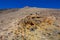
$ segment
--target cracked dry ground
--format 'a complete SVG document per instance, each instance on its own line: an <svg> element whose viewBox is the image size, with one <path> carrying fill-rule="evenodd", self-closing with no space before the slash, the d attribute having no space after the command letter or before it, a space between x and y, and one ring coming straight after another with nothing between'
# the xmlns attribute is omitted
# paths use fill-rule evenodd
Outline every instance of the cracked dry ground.
<svg viewBox="0 0 60 40"><path fill-rule="evenodd" d="M6 32L2 32L0 35L1 35L0 38L0 40L60 40L60 27L57 23L56 21L56 17L54 16L43 16L39 14L32 14L28 15L20 20L14 23L15 24L15 28L13 28L9 30ZM3 33L4 35L1 34Z"/></svg>

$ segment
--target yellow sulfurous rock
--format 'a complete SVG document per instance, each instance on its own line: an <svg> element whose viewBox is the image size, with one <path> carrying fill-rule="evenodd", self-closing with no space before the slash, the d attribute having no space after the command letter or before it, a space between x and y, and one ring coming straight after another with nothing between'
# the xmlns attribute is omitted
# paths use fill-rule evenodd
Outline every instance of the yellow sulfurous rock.
<svg viewBox="0 0 60 40"><path fill-rule="evenodd" d="M55 22L56 18L54 16L51 16L47 17L44 21L50 24L53 24Z"/></svg>
<svg viewBox="0 0 60 40"><path fill-rule="evenodd" d="M56 37L60 37L60 36L57 35L56 32L53 32L53 31L60 31L60 30L58 30L54 24L56 22L56 18L54 16L42 16L37 14L32 14L32 15L29 15L22 19L22 20L21 19L19 24L20 26L23 27L24 31L23 32L24 32L24 35L26 35L24 36L24 39L26 39L26 40L58 40L59 38L54 39L55 37L54 35L56 35ZM25 38L26 37L26 38Z"/></svg>
<svg viewBox="0 0 60 40"><path fill-rule="evenodd" d="M40 15L36 14L31 14L33 15L28 15L20 20L18 21L17 22L14 29L12 31L14 32L12 34L14 35L11 35L11 39L9 40L59 40L60 38L60 28L59 30L60 26L59 25L59 29L56 25L58 25L54 23L56 23L56 18L53 16L42 16L39 14ZM17 26L16 27L16 25L17 25ZM13 36L13 37L12 38L12 36Z"/></svg>

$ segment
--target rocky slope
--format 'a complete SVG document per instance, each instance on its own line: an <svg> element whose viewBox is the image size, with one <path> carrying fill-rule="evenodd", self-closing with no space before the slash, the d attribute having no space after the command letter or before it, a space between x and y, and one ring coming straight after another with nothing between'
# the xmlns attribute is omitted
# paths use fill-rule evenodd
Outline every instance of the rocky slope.
<svg viewBox="0 0 60 40"><path fill-rule="evenodd" d="M22 8L17 10L15 9L4 11L2 13L0 13L0 40L60 40L60 10L58 9L35 8L35 7ZM35 20L39 20L39 21L35 21ZM25 24L25 22L29 22ZM36 25L37 29L35 28ZM40 18L41 16L42 18ZM37 16L37 15L39 15ZM31 18L29 19L29 18ZM33 19L32 18L33 18ZM45 20L46 19L46 20ZM41 22L42 21L42 22ZM32 22L32 23L31 22ZM30 24L31 23L31 24ZM35 29L36 29L36 30Z"/></svg>

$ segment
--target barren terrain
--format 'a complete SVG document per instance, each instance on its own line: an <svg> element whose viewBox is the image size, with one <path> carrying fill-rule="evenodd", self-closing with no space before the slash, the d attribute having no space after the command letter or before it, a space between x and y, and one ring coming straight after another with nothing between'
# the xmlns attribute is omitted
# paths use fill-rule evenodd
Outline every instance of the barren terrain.
<svg viewBox="0 0 60 40"><path fill-rule="evenodd" d="M15 9L5 10L1 12L0 13L0 40L14 40L12 39L16 37L15 36L14 34L7 34L10 33L13 29L13 32L16 28L17 30L17 25L19 21L23 18L24 18L29 15L31 14L35 15L33 14L38 14L42 16L48 16L46 17L50 16L54 16L56 19L56 24L59 25L59 29L56 30L59 30L60 33L60 9L50 9L46 8L48 9L44 8L40 8L32 7L26 7L28 8ZM31 39L33 38L29 39L28 38L26 39L22 38L18 39L14 39L15 40L60 40L60 34L59 32L59 36L53 37L56 39L51 39L47 38L43 39L41 38L42 39L37 39L37 36L36 39ZM50 27L53 28L54 30L54 27ZM23 35L26 33L23 34L21 35ZM8 35L8 37L6 36ZM38 33L38 30L37 31ZM27 35L28 34L26 34L26 35ZM35 35L35 34L34 33L34 35ZM13 35L14 35L14 36L13 37Z"/></svg>

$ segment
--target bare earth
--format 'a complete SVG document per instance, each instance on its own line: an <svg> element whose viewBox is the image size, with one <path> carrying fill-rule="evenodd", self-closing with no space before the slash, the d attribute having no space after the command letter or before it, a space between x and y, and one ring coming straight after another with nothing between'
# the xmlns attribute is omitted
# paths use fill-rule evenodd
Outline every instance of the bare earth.
<svg viewBox="0 0 60 40"><path fill-rule="evenodd" d="M35 8L35 7L21 8L21 9L18 9L16 10L16 9L13 9L13 10L7 10L2 12L2 13L0 13L0 40L60 40L60 9L46 9L46 8ZM48 18L48 17L52 17L52 16L55 17L56 20L53 20L53 18L51 19L52 20L56 23L56 25L53 25L54 23L52 24L50 23L51 25L48 24L48 23L46 24L45 22L41 22L41 23L45 23L45 26L42 26L42 28L39 29L40 26L41 26L41 24L39 24L37 21L34 20L34 19L29 19L27 17L31 18L31 16L28 15L33 15L33 17L37 17L36 15L38 15L38 16L42 16L43 18L45 18L45 17ZM24 25L24 21L23 20L26 20L27 22L30 22L30 21L27 21L27 20L31 20L34 21L33 23L34 23L34 26L37 26L38 29L36 30L35 31L32 29L31 30L33 30L32 32L29 31L30 29L33 26L33 24L31 25L27 23L27 24ZM26 30L27 29L27 26L28 26L29 30ZM45 28L48 28L48 31L47 30L45 30ZM38 23L38 25L36 25L36 22ZM49 28L51 28L51 31L49 30ZM52 34L49 34L49 33L52 33ZM20 29L17 28L19 27ZM44 19L42 19L43 21ZM26 27L24 28L24 26ZM44 29L43 31L42 29ZM55 32L53 33L53 31ZM35 15L35 14L37 14ZM20 20L22 20L20 21ZM23 23L21 24L21 23ZM21 25L19 26L19 25ZM26 25L28 25L26 26ZM39 25L39 27L38 26ZM33 35L31 36L31 35ZM44 17L43 16L44 16ZM26 19L27 19L27 20ZM49 21L49 20L48 21ZM19 22L20 22L20 23ZM35 23L34 22L35 22ZM18 24L19 23L19 24ZM23 25L22 24L23 24ZM46 27L45 27L46 26ZM30 28L29 28L30 27ZM55 29L54 29L55 28ZM24 31L25 30L25 31ZM41 33L42 32L42 33ZM45 34L44 33L45 33ZM44 35L43 35L44 34ZM47 35L48 34L48 35ZM49 35L49 36L48 36Z"/></svg>

